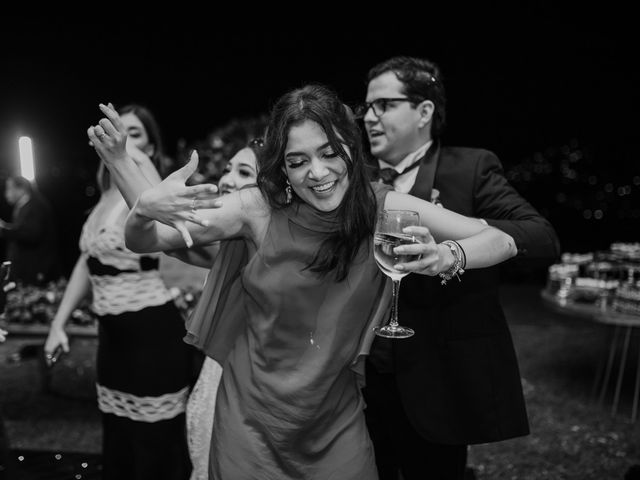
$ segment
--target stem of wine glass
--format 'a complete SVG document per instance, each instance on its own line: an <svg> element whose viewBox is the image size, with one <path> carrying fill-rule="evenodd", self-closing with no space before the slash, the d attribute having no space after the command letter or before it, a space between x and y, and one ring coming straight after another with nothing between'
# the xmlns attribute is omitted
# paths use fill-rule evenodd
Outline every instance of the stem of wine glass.
<svg viewBox="0 0 640 480"><path fill-rule="evenodd" d="M389 325L393 327L398 327L398 299L400 283L400 280L392 280L393 289L392 290L392 309L391 320Z"/></svg>

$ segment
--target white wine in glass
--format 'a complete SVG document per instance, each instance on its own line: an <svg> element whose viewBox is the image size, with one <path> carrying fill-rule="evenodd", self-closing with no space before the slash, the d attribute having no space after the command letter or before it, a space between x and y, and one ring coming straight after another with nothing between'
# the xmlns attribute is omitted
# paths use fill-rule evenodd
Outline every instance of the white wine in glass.
<svg viewBox="0 0 640 480"><path fill-rule="evenodd" d="M414 236L403 233L404 227L420 225L418 212L405 210L384 210L378 214L374 239L374 257L381 271L393 281L393 294L391 318L389 324L373 329L377 335L388 338L407 338L413 335L414 331L410 328L398 325L398 296L401 279L410 272L399 271L394 268L396 264L414 261L419 259L420 255L397 254L393 251L395 247L408 244L418 243Z"/></svg>

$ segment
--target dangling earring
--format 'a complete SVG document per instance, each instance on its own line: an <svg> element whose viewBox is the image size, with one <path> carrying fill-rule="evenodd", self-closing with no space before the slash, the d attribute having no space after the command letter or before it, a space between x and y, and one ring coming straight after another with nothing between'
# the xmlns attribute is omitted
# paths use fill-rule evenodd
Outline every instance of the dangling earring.
<svg viewBox="0 0 640 480"><path fill-rule="evenodd" d="M292 201L292 188L288 179L287 177L286 182L285 192L286 196L286 204L290 204Z"/></svg>

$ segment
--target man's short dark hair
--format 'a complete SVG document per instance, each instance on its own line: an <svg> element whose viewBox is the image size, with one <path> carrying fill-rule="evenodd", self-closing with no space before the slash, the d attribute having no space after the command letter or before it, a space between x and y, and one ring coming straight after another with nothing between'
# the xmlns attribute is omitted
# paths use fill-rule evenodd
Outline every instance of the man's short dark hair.
<svg viewBox="0 0 640 480"><path fill-rule="evenodd" d="M404 92L408 97L423 100L431 100L435 105L431 132L434 137L439 137L444 131L446 116L446 98L442 75L438 66L429 60L414 57L402 56L396 56L382 62L370 69L367 76L367 83L379 76L391 70L404 85Z"/></svg>

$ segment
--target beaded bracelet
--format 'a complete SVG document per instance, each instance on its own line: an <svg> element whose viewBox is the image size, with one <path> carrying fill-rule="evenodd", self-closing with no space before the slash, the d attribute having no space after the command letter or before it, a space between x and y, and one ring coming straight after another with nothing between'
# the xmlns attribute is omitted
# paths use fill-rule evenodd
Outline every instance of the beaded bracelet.
<svg viewBox="0 0 640 480"><path fill-rule="evenodd" d="M466 253L462 247L459 243L459 242L452 240L458 247L460 251L462 254L462 263L461 267L462 269L466 269L467 260L466 255Z"/></svg>
<svg viewBox="0 0 640 480"><path fill-rule="evenodd" d="M444 285L455 276L461 282L460 275L464 274L463 260L466 267L466 254L458 242L451 240L446 240L441 243L450 249L454 258L454 262L447 271L439 273L439 275L442 279L440 284Z"/></svg>

